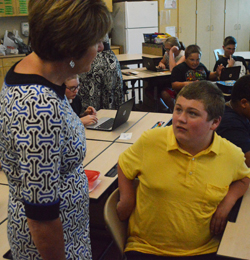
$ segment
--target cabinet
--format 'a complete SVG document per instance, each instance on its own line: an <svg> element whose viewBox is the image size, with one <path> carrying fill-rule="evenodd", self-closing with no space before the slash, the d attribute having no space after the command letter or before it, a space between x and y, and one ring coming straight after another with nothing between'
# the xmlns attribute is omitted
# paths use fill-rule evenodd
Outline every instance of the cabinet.
<svg viewBox="0 0 250 260"><path fill-rule="evenodd" d="M104 1L106 4L110 12L112 12L113 8L112 7L112 0L104 0Z"/></svg>
<svg viewBox="0 0 250 260"><path fill-rule="evenodd" d="M28 12L28 0L0 0L0 17L17 16L27 16Z"/></svg>
<svg viewBox="0 0 250 260"><path fill-rule="evenodd" d="M17 62L22 59L25 55L16 55L14 56L6 56L0 57L0 91L2 88L3 82L6 74L11 67Z"/></svg>
<svg viewBox="0 0 250 260"><path fill-rule="evenodd" d="M183 43L186 47L191 44L194 44L196 41L196 0L179 0L179 4L178 23L178 36L179 40L183 42Z"/></svg>
<svg viewBox="0 0 250 260"><path fill-rule="evenodd" d="M226 0L226 4L225 25L225 36L232 36L236 38L237 42L237 51L248 51L249 49L249 45L250 25L249 27L250 14L249 9L250 11L250 1L248 0Z"/></svg>
<svg viewBox="0 0 250 260"><path fill-rule="evenodd" d="M215 63L215 59L214 55L213 50L221 47L223 43L224 35L224 19L225 7L224 0L197 0L197 28L196 26L197 36L196 41L198 46L200 46L202 53L201 61L208 69L213 70L214 65Z"/></svg>
<svg viewBox="0 0 250 260"><path fill-rule="evenodd" d="M119 45L115 46L117 45L113 45L109 48L117 55L118 54L122 54L123 52L123 46L117 46Z"/></svg>
<svg viewBox="0 0 250 260"><path fill-rule="evenodd" d="M178 14L177 9L165 9L164 5L165 1L166 0L158 0L158 8L159 16L158 21L159 27L158 31L164 33L166 32L166 29L164 29L168 26L174 26L177 28L177 20Z"/></svg>

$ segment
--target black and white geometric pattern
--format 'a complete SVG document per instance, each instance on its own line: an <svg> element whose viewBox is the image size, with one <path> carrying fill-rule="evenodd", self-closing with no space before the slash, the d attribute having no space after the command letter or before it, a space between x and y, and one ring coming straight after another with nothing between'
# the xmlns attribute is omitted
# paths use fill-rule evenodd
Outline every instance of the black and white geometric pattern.
<svg viewBox="0 0 250 260"><path fill-rule="evenodd" d="M78 93L80 97L83 109L82 114L88 106L93 106L96 110L103 109L117 109L120 104L124 102L123 84L121 71L119 62L116 56L112 50L105 50L98 53L91 66L91 70L86 73L79 74L80 88Z"/></svg>
<svg viewBox="0 0 250 260"><path fill-rule="evenodd" d="M89 232L89 214L88 209L89 205L88 182L82 164L86 151L86 144L84 127L78 117L73 111L66 97L61 93L65 91L64 86L57 86L50 83L44 85L45 80L40 77L26 75L25 79L20 74L14 73L12 69L8 74L6 80L8 84L4 84L0 96L0 155L2 168L7 176L10 190L8 212L8 237L14 259L41 259L30 235L26 217L43 220L50 220L60 217L63 227L66 259L92 259ZM13 84L13 81L25 82L21 84Z"/></svg>

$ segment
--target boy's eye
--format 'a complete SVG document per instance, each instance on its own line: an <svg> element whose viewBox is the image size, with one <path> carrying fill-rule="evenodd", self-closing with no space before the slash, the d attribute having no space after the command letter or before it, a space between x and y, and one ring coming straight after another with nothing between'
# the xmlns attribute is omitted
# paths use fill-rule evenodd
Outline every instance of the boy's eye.
<svg viewBox="0 0 250 260"><path fill-rule="evenodd" d="M197 113L196 113L192 111L191 111L188 113L192 116L197 116Z"/></svg>

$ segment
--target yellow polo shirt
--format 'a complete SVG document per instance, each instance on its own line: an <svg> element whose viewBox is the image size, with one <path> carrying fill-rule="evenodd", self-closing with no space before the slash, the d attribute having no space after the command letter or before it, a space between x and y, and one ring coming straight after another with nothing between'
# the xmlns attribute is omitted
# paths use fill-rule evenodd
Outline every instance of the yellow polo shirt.
<svg viewBox="0 0 250 260"><path fill-rule="evenodd" d="M220 238L212 235L210 231L210 221L217 206L225 196L231 183L246 176L250 178L250 169L246 166L244 155L241 149L214 133L213 143L205 150L194 156L179 148L174 135L172 126L168 127L152 129L144 132L137 142L119 156L119 165L128 179L134 179L137 175L140 180L136 195L136 207L129 220L129 234L125 251L138 251L143 253L166 256L191 256L216 252L218 247Z"/></svg>

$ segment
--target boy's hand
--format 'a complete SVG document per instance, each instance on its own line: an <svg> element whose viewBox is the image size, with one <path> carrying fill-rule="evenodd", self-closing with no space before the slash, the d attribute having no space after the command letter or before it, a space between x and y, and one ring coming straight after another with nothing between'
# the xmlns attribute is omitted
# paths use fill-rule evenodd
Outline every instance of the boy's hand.
<svg viewBox="0 0 250 260"><path fill-rule="evenodd" d="M232 57L232 55L230 55L230 57L227 62L228 62L228 67L233 67L235 62L235 61Z"/></svg>

